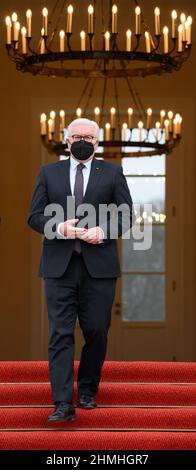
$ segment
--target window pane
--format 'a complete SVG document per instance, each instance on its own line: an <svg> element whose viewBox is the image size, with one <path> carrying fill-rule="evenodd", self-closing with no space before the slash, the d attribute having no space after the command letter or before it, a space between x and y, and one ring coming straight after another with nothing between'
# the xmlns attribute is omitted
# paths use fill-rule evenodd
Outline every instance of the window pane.
<svg viewBox="0 0 196 470"><path fill-rule="evenodd" d="M137 158L133 157L134 158L126 157L122 158L122 165L124 174L136 174L140 175L145 174L150 174L154 175L159 174L165 174L165 155L161 155L163 156L141 157Z"/></svg>
<svg viewBox="0 0 196 470"><path fill-rule="evenodd" d="M165 275L122 275L122 321L164 321L165 317Z"/></svg>
<svg viewBox="0 0 196 470"><path fill-rule="evenodd" d="M165 206L165 177L161 176L162 177L136 177L127 177L127 181L134 204L135 203L143 205L144 203L148 203L152 204L152 210L156 212L164 212Z"/></svg>
<svg viewBox="0 0 196 470"><path fill-rule="evenodd" d="M165 269L165 226L157 225L149 225L145 227L145 241L147 242L147 246L149 246L152 237L152 243L150 248L146 250L134 250L135 239L122 239L122 270L125 272L151 272L149 271L158 272L163 272ZM138 240L138 247L140 242Z"/></svg>

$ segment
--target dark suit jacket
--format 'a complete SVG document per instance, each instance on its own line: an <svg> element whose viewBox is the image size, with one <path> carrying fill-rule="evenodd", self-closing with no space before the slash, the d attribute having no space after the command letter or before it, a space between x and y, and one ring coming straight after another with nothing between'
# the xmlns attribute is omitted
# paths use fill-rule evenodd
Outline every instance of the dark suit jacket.
<svg viewBox="0 0 196 470"><path fill-rule="evenodd" d="M83 199L83 203L90 203L95 207L97 218L96 225L102 226L106 237L103 243L94 245L81 241L83 256L86 267L91 276L97 278L120 277L120 270L117 247L117 241L114 239L110 239L109 224L101 224L98 215L99 204L109 204L113 203L118 206L124 203L128 205L129 209L127 220L127 229L131 227L132 223L132 201L125 177L120 166L101 160L94 158L92 164L87 188ZM66 159L41 167L32 199L28 222L32 229L44 235L44 227L46 222L50 220L52 216L47 216L43 214L46 206L51 203L60 204L64 210L64 220L59 220L58 223L66 221L66 197L71 195L70 178L69 173L70 163L70 159ZM45 237L43 241L43 247L39 271L38 275L42 277L53 277L57 278L63 275L68 265L74 246L74 239L63 239L55 238L51 241ZM119 217L118 224L118 237L121 237L123 229L121 217ZM112 216L108 214L108 223ZM54 228L56 230L57 222Z"/></svg>

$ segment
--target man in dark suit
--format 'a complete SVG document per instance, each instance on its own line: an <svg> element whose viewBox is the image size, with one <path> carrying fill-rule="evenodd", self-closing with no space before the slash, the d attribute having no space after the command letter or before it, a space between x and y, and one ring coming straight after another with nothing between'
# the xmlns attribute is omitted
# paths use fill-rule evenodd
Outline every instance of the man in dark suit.
<svg viewBox="0 0 196 470"><path fill-rule="evenodd" d="M69 125L67 142L70 150L70 158L41 167L32 199L28 222L31 227L38 232L45 235L39 273L44 280L49 322L49 365L51 385L55 407L54 413L48 417L49 421L75 420L75 409L73 405L74 363L74 332L77 316L82 330L85 342L82 350L77 380L78 388L78 406L87 409L97 407L94 398L98 391L101 373L107 349L107 336L111 321L111 310L115 292L115 284L120 272L116 238L121 237L123 233L132 227L132 201L122 168L114 164L93 158L98 145L98 135L99 129L96 123L87 119L76 119ZM100 208L110 204L127 207L124 224L122 213L108 212L105 222L101 214ZM64 217L54 218L47 208L52 204L60 205L64 212ZM94 210L95 221L92 216L84 226L84 211L80 210L90 203ZM69 198L76 204L76 218L68 218L67 202ZM115 224L117 220L117 231Z"/></svg>

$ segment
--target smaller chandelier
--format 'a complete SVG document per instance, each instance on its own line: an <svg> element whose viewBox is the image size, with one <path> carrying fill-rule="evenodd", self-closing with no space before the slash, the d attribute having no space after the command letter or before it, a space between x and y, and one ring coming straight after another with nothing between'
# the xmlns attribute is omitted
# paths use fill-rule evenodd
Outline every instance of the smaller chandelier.
<svg viewBox="0 0 196 470"><path fill-rule="evenodd" d="M95 21L103 10L103 16L108 9L105 0L96 5L89 5L85 15L82 11L83 29L77 34L73 33L74 15L79 14L79 5L76 13L71 3L65 12L63 1L60 18L52 26L53 14L49 17L49 13L46 7L42 9L42 24L41 35L36 42L32 36L32 11L27 9L25 26L21 26L16 12L6 18L7 37L6 46L10 59L15 62L17 70L24 72L29 72L35 75L44 75L56 77L78 77L82 78L93 77L123 77L144 76L169 72L178 71L189 56L191 48L191 36L192 18L182 13L178 15L175 9L171 14L170 26L161 27L160 10L157 6L154 10L154 30L152 35L145 20L141 9L137 1L131 23L131 11L127 8L127 24L128 28L124 33L124 41L119 46L118 37L118 19L119 13L117 5L109 3L109 18L103 18L103 31L95 31ZM75 37L81 46L73 47L72 41ZM66 22L66 29L59 29L59 25ZM78 68L72 65L79 64ZM104 24L109 24L107 29ZM100 36L102 45L100 48ZM59 4L60 0L55 3Z"/></svg>
<svg viewBox="0 0 196 470"><path fill-rule="evenodd" d="M126 151L126 156L135 157L149 156L169 154L179 142L181 138L182 128L182 118L179 113L175 114L170 110L167 114L165 110L161 110L159 116L159 120L154 122L152 109L148 108L143 119L138 121L136 127L134 121L138 118L134 114L133 108L128 108L127 113L127 121L119 123L119 114L115 107L111 107L110 112L106 116L105 123L103 127L99 124L103 119L100 108L95 106L93 116L91 112L90 118L96 121L100 128L100 136L99 149L101 147L102 155L108 158L111 156L111 150L116 149L122 153ZM66 126L65 121L66 113L62 109L57 116L55 111L51 111L48 116L43 112L40 117L41 135L42 143L49 152L57 155L57 156L69 154L66 142ZM82 117L82 109L78 108L74 116L68 114L69 122L73 119Z"/></svg>

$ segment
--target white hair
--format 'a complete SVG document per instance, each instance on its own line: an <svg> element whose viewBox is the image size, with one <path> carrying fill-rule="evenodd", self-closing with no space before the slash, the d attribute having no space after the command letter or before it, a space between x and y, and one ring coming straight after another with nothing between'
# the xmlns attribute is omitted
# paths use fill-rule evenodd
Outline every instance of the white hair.
<svg viewBox="0 0 196 470"><path fill-rule="evenodd" d="M75 126L78 125L88 125L94 127L95 131L95 135L98 139L99 135L99 130L100 130L98 125L95 121L87 119L88 118L77 118L71 122L67 128L67 133L68 137L72 135L72 131Z"/></svg>

